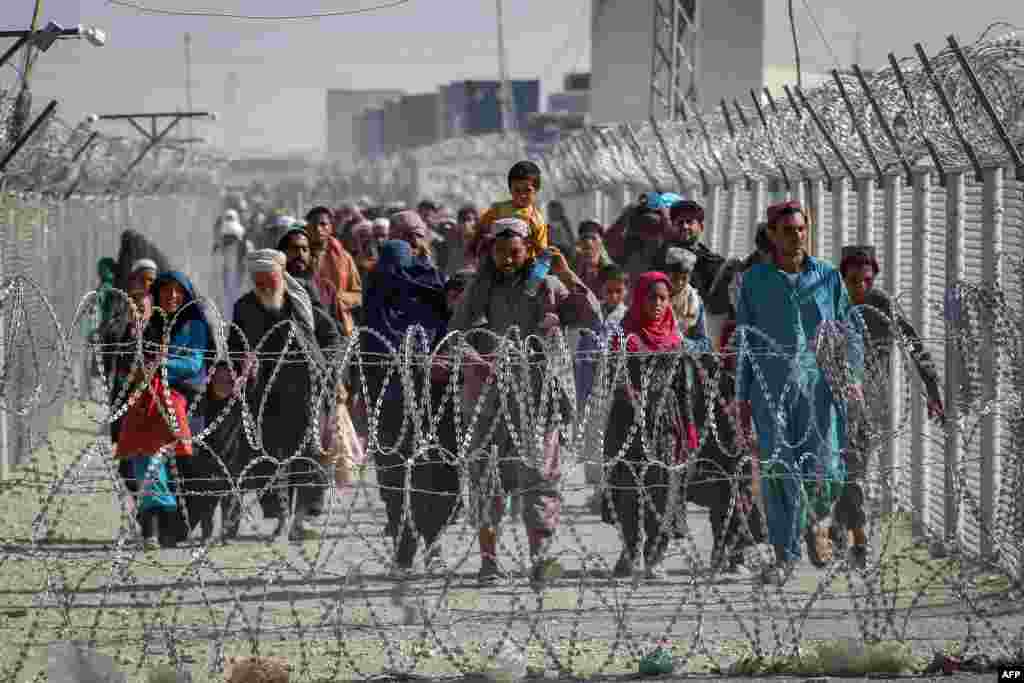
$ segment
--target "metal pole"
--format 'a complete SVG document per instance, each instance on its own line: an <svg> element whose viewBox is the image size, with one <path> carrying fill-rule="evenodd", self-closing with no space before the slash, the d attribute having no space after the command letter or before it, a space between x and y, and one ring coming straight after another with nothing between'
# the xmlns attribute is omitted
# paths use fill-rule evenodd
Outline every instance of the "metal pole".
<svg viewBox="0 0 1024 683"><path fill-rule="evenodd" d="M954 110L944 89L934 73L932 66L921 44L917 43L915 48L924 70L946 113L949 121L961 145L975 170L976 180L981 181L983 176L982 168L974 148L968 141L958 121Z"/></svg>
<svg viewBox="0 0 1024 683"><path fill-rule="evenodd" d="M509 88L509 78L507 70L507 64L504 37L503 18L503 0L496 0L497 20L497 30L500 86L501 120L501 130L505 132L516 127L511 110L512 103Z"/></svg>
<svg viewBox="0 0 1024 683"><path fill-rule="evenodd" d="M811 190L812 204L816 213L812 227L813 255L818 258L824 258L825 246L824 238L825 234L822 218L825 201L825 196L826 180L823 178L816 178L811 181L812 185Z"/></svg>
<svg viewBox="0 0 1024 683"><path fill-rule="evenodd" d="M874 240L875 178L867 177L860 180L857 187L858 211L857 236L858 243L862 245L874 245Z"/></svg>
<svg viewBox="0 0 1024 683"><path fill-rule="evenodd" d="M889 123L884 114L859 65L853 64L853 70L875 114L876 119L886 135L889 142L898 157L906 175L906 183L913 184L913 177L911 167L907 160L900 143L896 138Z"/></svg>
<svg viewBox="0 0 1024 683"><path fill-rule="evenodd" d="M1002 405L1003 397L999 370L1001 357L995 345L994 322L990 317L983 322L983 347L981 357L982 386L989 393L982 398L989 409L983 413L981 432L980 490L979 497L981 516L980 552L983 558L992 557L996 551L993 539L998 483L1001 479L1002 426L999 411L992 408ZM1004 185L1004 168L991 168L985 170L982 205L982 272L994 283L1005 284L999 274L1000 258L1003 247L1004 219L1005 212L1003 195Z"/></svg>
<svg viewBox="0 0 1024 683"><path fill-rule="evenodd" d="M787 189L791 187L790 180L776 148L774 139L770 134L767 120L761 103L755 90L751 88L750 92L765 135L769 140L771 149L781 176ZM737 101L736 106L738 113L742 113Z"/></svg>
<svg viewBox="0 0 1024 683"><path fill-rule="evenodd" d="M912 287L913 299L912 323L922 339L930 339L930 316L928 310L931 271L929 247L931 224L931 176L929 172L916 172L914 178L913 193ZM919 539L925 536L930 525L931 512L928 506L931 498L928 490L930 463L930 424L927 418L926 404L920 392L911 392L911 493L913 516L913 536Z"/></svg>
<svg viewBox="0 0 1024 683"><path fill-rule="evenodd" d="M910 110L917 116L917 106L898 61L893 53L889 53L888 58L890 65ZM934 145L925 133L921 131L920 136L928 151L938 175L940 185L945 186L945 172L943 163Z"/></svg>
<svg viewBox="0 0 1024 683"><path fill-rule="evenodd" d="M840 76L838 70L833 69L832 74L841 96L847 108L851 122L855 129L861 141L866 154L875 172L877 178L880 183L883 181L883 173L870 141L863 127L862 121L849 97L843 80Z"/></svg>
<svg viewBox="0 0 1024 683"><path fill-rule="evenodd" d="M973 67L956 40L954 36L950 35L947 40L973 87L994 128L1001 139L1014 165L1015 171L1018 178L1024 176L1024 161L1019 150L1010 137L1002 121L996 113L990 99L978 79Z"/></svg>
<svg viewBox="0 0 1024 683"><path fill-rule="evenodd" d="M831 260L837 263L841 260L842 250L847 241L849 205L849 180L847 176L842 175L835 178L832 191L833 210L832 221L833 236ZM822 258L829 258L823 254Z"/></svg>
<svg viewBox="0 0 1024 683"><path fill-rule="evenodd" d="M757 227L763 213L765 201L765 185L763 180L757 180L752 183L750 194L750 215L748 218L748 245L753 251L753 247L756 242Z"/></svg>
<svg viewBox="0 0 1024 683"><path fill-rule="evenodd" d="M191 33L185 32L184 37L186 80L186 111L190 112L193 111L192 84L192 61L191 57L192 39ZM188 121L188 138L194 138L194 129L193 122L190 117ZM189 143L189 149L191 149L191 143Z"/></svg>
<svg viewBox="0 0 1024 683"><path fill-rule="evenodd" d="M722 245L722 253L726 255L731 254L735 247L734 235L737 228L736 218L739 208L739 190L735 182L726 186L728 193L728 221L722 221L720 232ZM745 253L740 256L746 256Z"/></svg>
<svg viewBox="0 0 1024 683"><path fill-rule="evenodd" d="M895 510L894 492L902 492L901 440L896 437L901 425L900 410L902 367L902 354L893 352L890 356L890 377L888 395L888 422L886 426L888 437L882 452L882 481L889 484L883 487L883 513L888 514ZM890 175L885 177L885 195L885 286L893 297L902 289L900 280L902 208L902 197L903 179L901 175Z"/></svg>
<svg viewBox="0 0 1024 683"><path fill-rule="evenodd" d="M945 408L947 415L944 456L944 539L947 551L959 545L961 522L957 497L959 469L961 456L960 429L958 425L959 411L960 353L956 342L950 335L946 335L945 376ZM965 181L963 172L953 172L947 179L946 216L946 270L945 274L947 293L964 280L964 257L966 225L966 212Z"/></svg>
<svg viewBox="0 0 1024 683"><path fill-rule="evenodd" d="M714 252L720 245L722 234L721 216L722 210L722 186L718 185L710 186L707 196L707 203L705 215L705 241L709 248Z"/></svg>

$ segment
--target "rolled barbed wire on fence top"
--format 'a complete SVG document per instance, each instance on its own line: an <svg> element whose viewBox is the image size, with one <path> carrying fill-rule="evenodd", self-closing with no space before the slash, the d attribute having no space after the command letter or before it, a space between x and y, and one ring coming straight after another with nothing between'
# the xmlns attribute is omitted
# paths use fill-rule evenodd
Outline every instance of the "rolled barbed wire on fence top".
<svg viewBox="0 0 1024 683"><path fill-rule="evenodd" d="M143 195L188 193L215 194L220 192L218 173L226 167L227 158L208 146L197 146L186 153L161 145L151 150L146 160L127 177L120 177L131 161L146 148L148 142L142 139L130 141L101 134L92 136L92 124L82 123L73 126L52 115L0 175L9 191L32 191L47 194L63 194L70 190L81 195L104 195L110 193ZM13 112L14 92L2 92L0 96L0 140L6 140L5 132ZM0 154L6 153L9 145L0 145Z"/></svg>
<svg viewBox="0 0 1024 683"><path fill-rule="evenodd" d="M607 127L590 139L596 144L560 148L548 154L546 186L557 194L571 195L580 192L579 177L575 170L582 161L595 190L617 185L649 186L652 180L666 187L674 187L680 178L690 187L699 187L704 176L714 183L721 182L720 168L729 179L781 179L780 166L787 174L819 176L819 156L833 175L844 173L845 163L858 175L875 175L875 168L864 139L883 173L897 173L905 161L917 166L930 160L926 139L933 145L940 163L948 170L969 167L971 160L956 131L958 127L983 166L1002 165L1012 160L980 96L952 49L947 48L929 59L929 65L957 115L955 126L920 63L910 56L900 63L906 91L891 66L871 73L861 71L871 97L854 73L839 73L847 99L833 79L803 93L817 117L810 116L800 101L778 96L776 109L764 107L765 126L731 127L719 106L687 121L662 121L657 132L649 120L631 123L639 150L627 142L618 126ZM1001 38L987 38L961 48L995 116L1017 144L1024 140L1024 43L1012 32ZM435 176L425 194L451 194L476 199L483 194L457 180L462 165L485 163L496 169L515 162L524 139L516 134L451 139L412 153L423 167L445 167L448 180ZM400 165L398 157L362 162L354 175L368 182L376 173ZM753 121L759 116L752 104L733 105L742 117ZM896 133L902 154L893 148L886 127ZM826 143L825 134L837 145L838 157ZM886 118L885 125L877 118L876 109ZM667 147L671 163L664 156Z"/></svg>

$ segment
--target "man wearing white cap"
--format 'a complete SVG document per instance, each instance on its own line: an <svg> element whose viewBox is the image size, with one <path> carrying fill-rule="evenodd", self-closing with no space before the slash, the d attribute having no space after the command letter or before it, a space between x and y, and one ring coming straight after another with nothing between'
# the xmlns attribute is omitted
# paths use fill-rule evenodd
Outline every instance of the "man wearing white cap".
<svg viewBox="0 0 1024 683"><path fill-rule="evenodd" d="M697 261L697 256L692 251L679 247L672 247L665 252L665 269L672 283L671 302L680 333L690 351L701 353L710 353L711 345L707 333L703 302L695 287L689 281Z"/></svg>
<svg viewBox="0 0 1024 683"><path fill-rule="evenodd" d="M549 339L560 325L593 325L600 315L600 304L569 266L560 251L550 248L551 265L534 297L526 292L536 262L529 257L530 225L516 217L493 221L494 238L487 266L495 275L489 287L472 290L457 308L448 329L468 332L480 318L486 319L487 334L466 337L477 348L468 352L469 360L464 407L470 416L479 409L479 421L468 452L498 455L499 482L490 482L490 488L478 492L477 517L481 558L480 584L498 582L504 573L498 563L497 550L505 493L519 493L532 563L531 582L538 591L562 570L549 551L560 521L561 432L572 424L575 399L575 385L572 367L557 366L563 356L541 350L531 358L528 384L513 388L493 381L494 362L499 339L518 327L519 339ZM492 466L486 456L470 464L475 469L474 482ZM535 408L545 406L544 414L523 415L518 409L523 399ZM519 378L522 365L513 370Z"/></svg>
<svg viewBox="0 0 1024 683"><path fill-rule="evenodd" d="M233 328L228 344L237 375L249 380L244 394L256 428L255 439L261 447L253 449L245 435L235 440L232 473L239 473L245 465L261 456L269 456L283 467L264 462L251 469L242 486L251 489L269 489L260 499L265 517L279 519L275 535L284 530L286 513L274 491L285 479L290 494L288 505L295 507L290 539L302 540L305 534L304 520L317 499L317 489L325 485L322 473L312 462L319 462L320 427L325 401L335 397L333 381L323 350L337 337L328 316L317 313L307 291L285 271L286 255L276 250L264 249L249 254L248 267L255 288L241 297L235 307L233 321L244 337ZM223 367L217 370L214 392L221 398L232 391L230 373ZM238 510L232 510L228 536L237 531ZM259 359L251 352L259 346Z"/></svg>

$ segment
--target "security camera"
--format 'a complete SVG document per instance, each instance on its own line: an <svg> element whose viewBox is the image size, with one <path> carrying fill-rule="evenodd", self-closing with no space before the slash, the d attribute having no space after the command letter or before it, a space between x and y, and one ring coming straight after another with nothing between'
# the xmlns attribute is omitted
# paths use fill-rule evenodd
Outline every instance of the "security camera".
<svg viewBox="0 0 1024 683"><path fill-rule="evenodd" d="M98 122L99 116L95 114L91 113L85 117L86 122L90 124L94 124Z"/></svg>
<svg viewBox="0 0 1024 683"><path fill-rule="evenodd" d="M209 118L210 120L215 122L218 120L219 116L217 112L213 112L209 113Z"/></svg>

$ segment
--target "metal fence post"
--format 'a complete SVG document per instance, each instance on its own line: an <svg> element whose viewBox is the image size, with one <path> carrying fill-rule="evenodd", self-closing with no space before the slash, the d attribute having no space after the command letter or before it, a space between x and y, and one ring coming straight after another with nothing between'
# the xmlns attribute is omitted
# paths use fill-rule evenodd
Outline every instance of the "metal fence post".
<svg viewBox="0 0 1024 683"><path fill-rule="evenodd" d="M959 474L961 455L959 416L960 354L955 340L947 333L946 338L945 387L945 407L947 418L945 433L944 464L944 542L951 548L956 547L961 539L961 519L956 478ZM964 176L962 172L952 172L947 177L946 220L946 270L945 274L947 294L964 279L965 219L966 202Z"/></svg>
<svg viewBox="0 0 1024 683"><path fill-rule="evenodd" d="M757 231L757 227L765 208L765 184L763 180L757 180L752 183L750 198L750 211L748 227L749 238L748 243L752 252L755 242Z"/></svg>
<svg viewBox="0 0 1024 683"><path fill-rule="evenodd" d="M714 252L720 245L722 234L722 228L720 216L722 209L722 187L717 184L710 186L705 209L705 233L704 238L705 242L710 249Z"/></svg>
<svg viewBox="0 0 1024 683"><path fill-rule="evenodd" d="M10 198L0 192L0 283L4 282L9 275L8 259L11 242L7 231L12 228L8 219L12 213L6 205ZM0 480L6 480L10 474L10 469L13 462L11 455L11 442L9 428L9 410L0 410ZM0 317L0 359L6 370L9 359L9 350L6 346L6 327L7 321L4 317Z"/></svg>
<svg viewBox="0 0 1024 683"><path fill-rule="evenodd" d="M808 199L808 188L807 183L800 179L797 180L786 193L787 198L795 198L802 206L807 207Z"/></svg>
<svg viewBox="0 0 1024 683"><path fill-rule="evenodd" d="M894 492L902 491L903 467L900 441L896 436L899 432L901 422L902 372L903 368L902 354L893 352L890 356L890 379L888 399L889 406L887 432L890 436L882 453L882 473L889 485L883 489L883 512L890 515L899 505ZM884 189L885 193L885 286L894 297L901 291L901 240L903 179L901 175L892 174L885 177Z"/></svg>
<svg viewBox="0 0 1024 683"><path fill-rule="evenodd" d="M912 321L921 338L926 340L930 338L930 317L926 308L930 297L930 258L928 244L931 225L931 176L929 172L918 172L914 175L912 220L914 236L912 254ZM928 482L930 447L930 425L928 420L926 403L920 392L911 392L911 500L913 508L913 536L920 539L926 535L931 516L928 506L930 497L927 487Z"/></svg>
<svg viewBox="0 0 1024 683"><path fill-rule="evenodd" d="M825 203L825 180L822 178L815 178L811 183L811 201L814 212L811 238L813 242L812 254L817 258L825 258L825 244L824 239L825 231L825 227L823 219L823 210Z"/></svg>
<svg viewBox="0 0 1024 683"><path fill-rule="evenodd" d="M842 249L847 239L849 195L849 178L841 175L833 179L832 197L833 205L832 222L833 238L831 260L837 263L841 260ZM830 258L822 254L822 258Z"/></svg>
<svg viewBox="0 0 1024 683"><path fill-rule="evenodd" d="M739 190L735 182L727 187L728 197L728 221L722 221L721 230L721 253L727 256L732 255L734 241L733 237L734 233L740 226L737 225L736 217L739 209Z"/></svg>
<svg viewBox="0 0 1024 683"><path fill-rule="evenodd" d="M983 392L982 405L989 407L982 419L981 436L980 487L979 497L981 516L980 554L984 557L991 557L996 553L992 534L995 522L995 513L1001 470L999 455L1002 451L1001 407L1003 396L998 368L1000 356L995 344L993 319L987 318L982 324L983 346L980 360ZM1003 249L1004 198L1004 168L985 168L982 205L982 269L984 279L1002 286L1006 285L999 272L1001 254Z"/></svg>
<svg viewBox="0 0 1024 683"><path fill-rule="evenodd" d="M866 177L859 180L857 190L858 198L857 241L859 245L875 245L874 219L875 193L876 182L874 177Z"/></svg>

